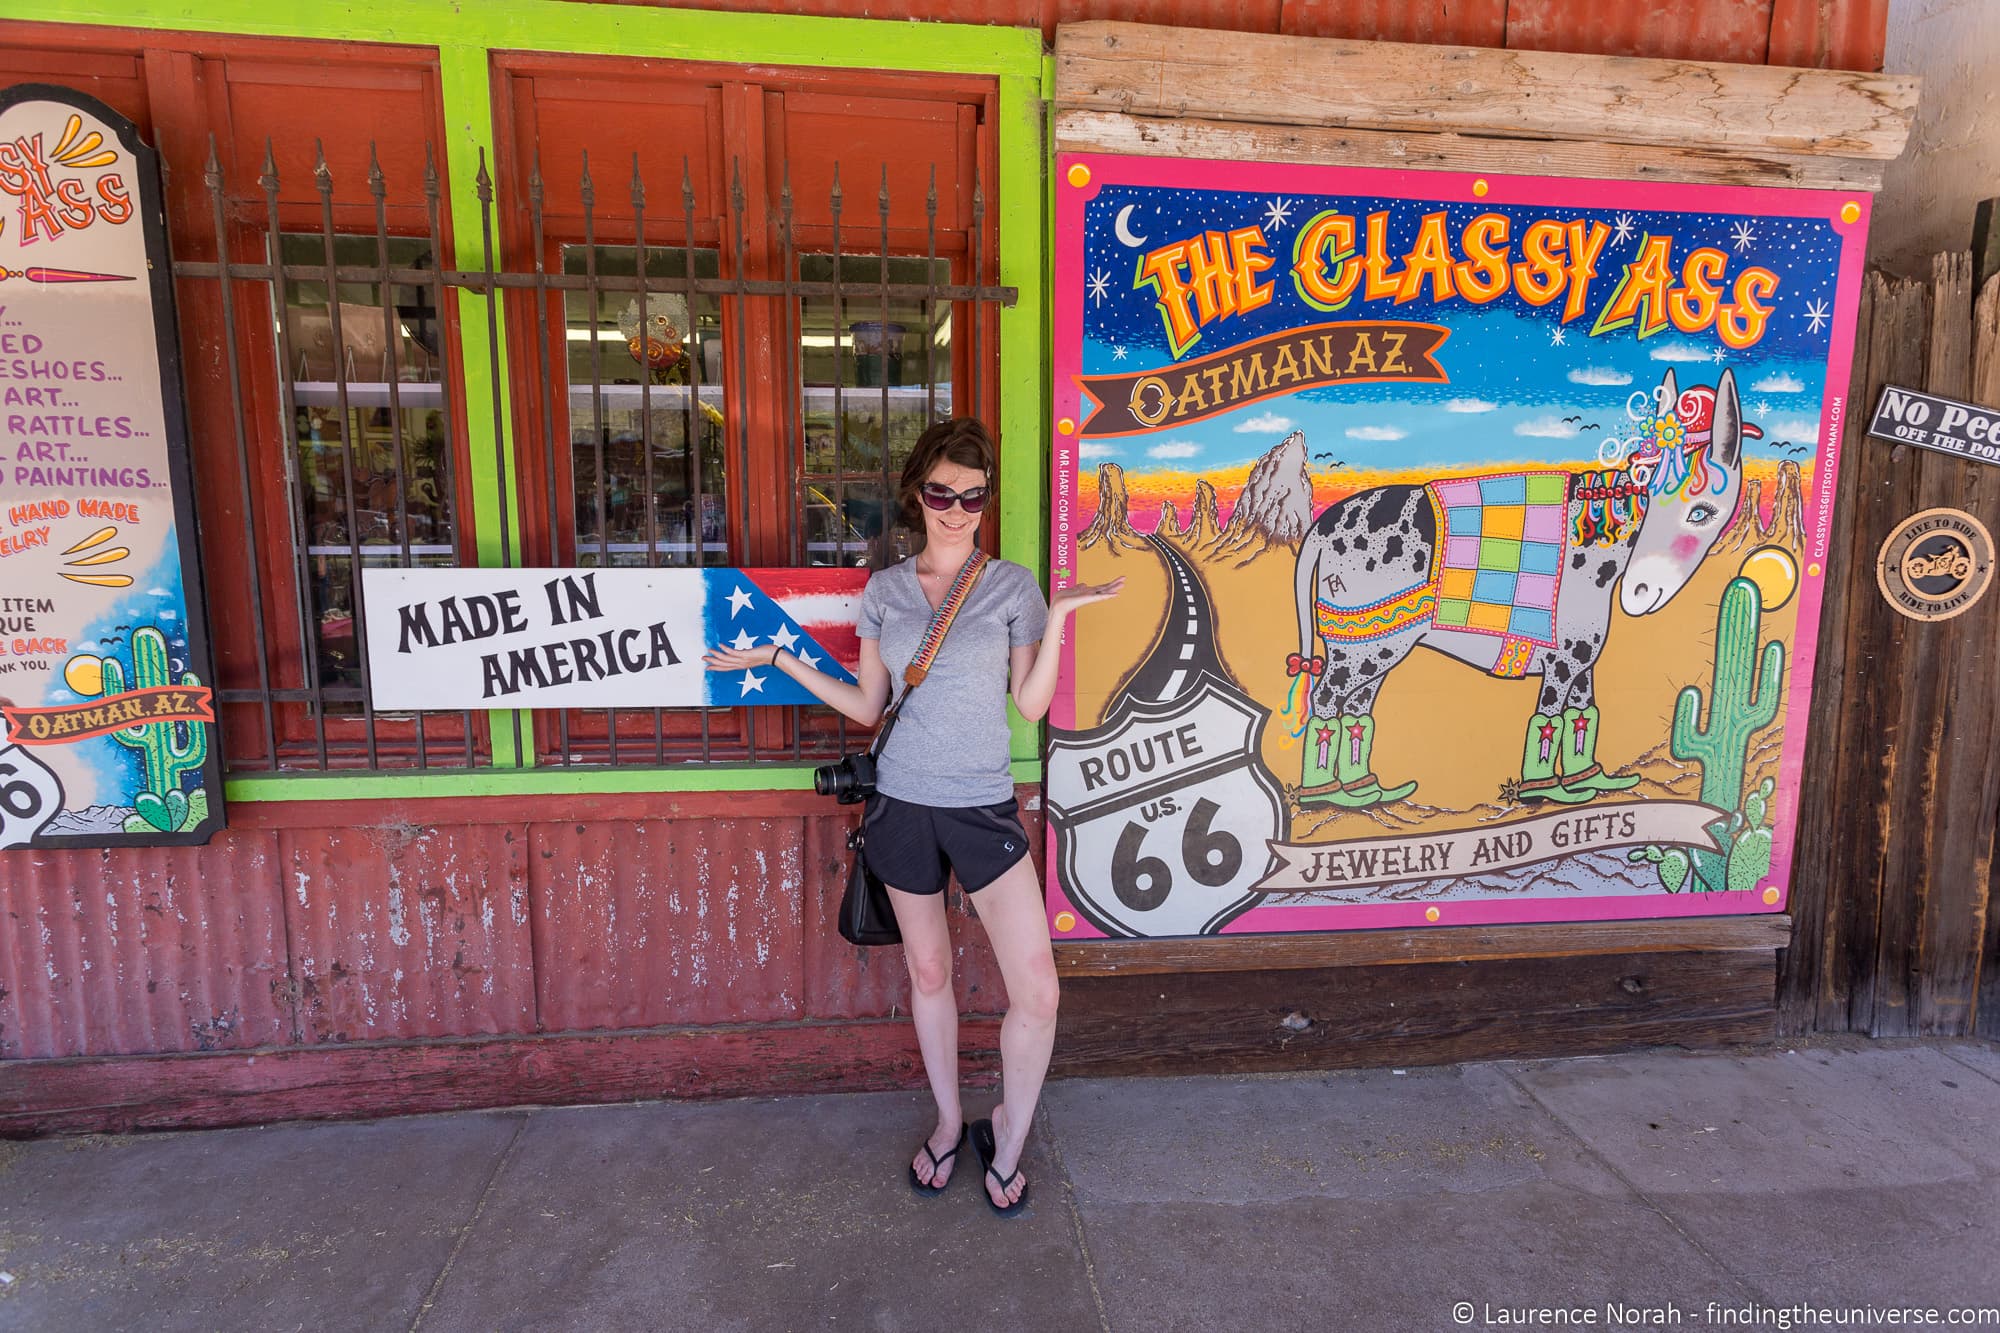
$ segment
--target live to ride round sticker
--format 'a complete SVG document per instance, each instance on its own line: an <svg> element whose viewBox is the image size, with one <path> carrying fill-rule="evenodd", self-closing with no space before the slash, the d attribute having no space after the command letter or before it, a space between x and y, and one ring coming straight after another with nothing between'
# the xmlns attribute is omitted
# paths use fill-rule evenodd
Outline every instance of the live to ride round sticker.
<svg viewBox="0 0 2000 1333"><path fill-rule="evenodd" d="M1941 507L1912 514L1894 529L1878 551L1877 580L1882 594L1899 613L1919 621L1932 622L1953 618L1976 604L1989 588L1993 576L1994 548L1991 536L1978 519L1963 511Z"/></svg>

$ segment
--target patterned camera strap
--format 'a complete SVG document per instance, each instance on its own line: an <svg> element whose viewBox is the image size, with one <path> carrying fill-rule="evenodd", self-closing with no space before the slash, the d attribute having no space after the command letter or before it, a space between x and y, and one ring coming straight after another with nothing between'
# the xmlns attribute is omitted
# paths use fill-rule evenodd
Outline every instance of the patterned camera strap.
<svg viewBox="0 0 2000 1333"><path fill-rule="evenodd" d="M877 756L881 753L911 692L925 677L955 616L969 596L989 558L984 552L975 550L962 567L942 602L936 607L918 651L904 673L905 688L883 717L868 752Z"/></svg>
<svg viewBox="0 0 2000 1333"><path fill-rule="evenodd" d="M975 549L962 566L945 596L935 609L926 632L914 657L904 672L905 694L924 679L955 617L969 596L989 558L985 552Z"/></svg>

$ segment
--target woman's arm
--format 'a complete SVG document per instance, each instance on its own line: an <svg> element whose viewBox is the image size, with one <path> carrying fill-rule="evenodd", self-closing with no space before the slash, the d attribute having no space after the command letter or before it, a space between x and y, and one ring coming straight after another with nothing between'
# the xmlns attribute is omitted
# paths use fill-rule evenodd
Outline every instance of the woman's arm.
<svg viewBox="0 0 2000 1333"><path fill-rule="evenodd" d="M702 662L710 672L771 668L779 671L860 726L873 726L880 718L890 694L888 673L880 658L878 640L861 637L858 684L849 684L807 665L791 652L768 645L741 650L719 646L705 655Z"/></svg>
<svg viewBox="0 0 2000 1333"><path fill-rule="evenodd" d="M1122 577L1102 585L1079 585L1059 590L1051 602L1043 637L1039 642L1013 647L1010 654L1010 690L1017 710L1030 722L1039 721L1046 713L1053 699L1059 671L1064 630L1071 615L1080 607L1112 597L1121 589L1124 581Z"/></svg>

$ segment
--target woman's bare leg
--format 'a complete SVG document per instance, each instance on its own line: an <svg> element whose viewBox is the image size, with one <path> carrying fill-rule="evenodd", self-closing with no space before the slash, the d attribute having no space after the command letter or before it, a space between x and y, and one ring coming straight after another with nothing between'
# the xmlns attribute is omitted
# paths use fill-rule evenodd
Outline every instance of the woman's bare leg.
<svg viewBox="0 0 2000 1333"><path fill-rule="evenodd" d="M1001 1027L1003 1101L992 1114L997 1147L994 1168L1003 1179L1017 1168L1050 1061L1054 1041L1059 992L1041 889L1031 858L1024 857L998 879L971 896L987 932L1002 973L1010 1004ZM981 1182L994 1202L1005 1205L1020 1197L1026 1177L1016 1181L1003 1193L990 1176Z"/></svg>
<svg viewBox="0 0 2000 1333"><path fill-rule="evenodd" d="M952 947L942 893L920 896L889 888L889 895L901 935L911 982L911 1009L928 1078L938 1109L938 1122L928 1142L931 1152L941 1157L957 1143L964 1122L959 1090L958 1008L952 982ZM950 1177L956 1158L934 1169L930 1157L920 1147L912 1163L919 1181L940 1186Z"/></svg>

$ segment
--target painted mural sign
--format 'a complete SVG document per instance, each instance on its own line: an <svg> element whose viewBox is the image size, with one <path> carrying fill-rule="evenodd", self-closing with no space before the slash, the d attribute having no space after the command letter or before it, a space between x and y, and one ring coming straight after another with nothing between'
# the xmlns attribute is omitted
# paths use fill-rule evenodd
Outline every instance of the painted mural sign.
<svg viewBox="0 0 2000 1333"><path fill-rule="evenodd" d="M1052 566L1058 583L1126 577L1123 595L1077 623L1055 709L1047 770L1056 937L1149 936L1779 911L1785 895L1868 200L1824 192L1068 155L1058 165Z"/></svg>
<svg viewBox="0 0 2000 1333"><path fill-rule="evenodd" d="M701 659L710 646L786 648L805 663L852 684L859 669L858 615L867 569L835 567L770 569L364 569L364 615L372 699L376 709L722 707L816 703L814 698L782 672L768 669L709 672Z"/></svg>
<svg viewBox="0 0 2000 1333"><path fill-rule="evenodd" d="M157 158L128 122L91 98L53 86L23 85L0 90L0 847L204 843L224 821L203 605L194 554L192 494Z"/></svg>

